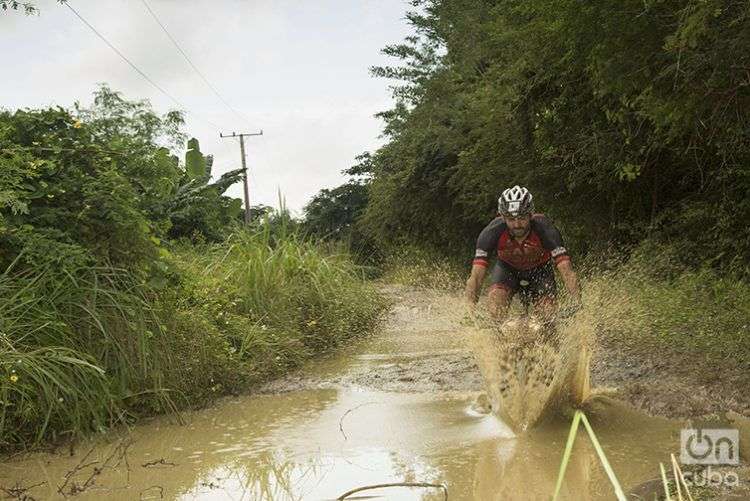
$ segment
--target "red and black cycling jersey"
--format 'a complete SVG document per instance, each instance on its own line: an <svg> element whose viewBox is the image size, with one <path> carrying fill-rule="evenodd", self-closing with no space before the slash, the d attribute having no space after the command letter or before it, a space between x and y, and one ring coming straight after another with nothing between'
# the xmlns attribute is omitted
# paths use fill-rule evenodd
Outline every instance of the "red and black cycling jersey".
<svg viewBox="0 0 750 501"><path fill-rule="evenodd" d="M498 259L518 270L529 270L543 266L552 258L556 264L570 259L559 231L548 218L540 214L534 214L530 221L530 232L523 241L519 242L513 238L502 217L498 217L488 224L480 234L477 240L475 257L473 261L474 265L488 266L488 260L492 254L496 252Z"/></svg>

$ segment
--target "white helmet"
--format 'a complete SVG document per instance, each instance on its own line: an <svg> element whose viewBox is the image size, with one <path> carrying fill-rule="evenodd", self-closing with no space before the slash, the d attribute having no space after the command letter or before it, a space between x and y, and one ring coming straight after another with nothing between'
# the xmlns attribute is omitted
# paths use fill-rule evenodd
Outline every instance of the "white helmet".
<svg viewBox="0 0 750 501"><path fill-rule="evenodd" d="M534 212L533 198L530 192L524 187L516 185L503 191L498 200L498 211L501 215L515 217L523 216Z"/></svg>

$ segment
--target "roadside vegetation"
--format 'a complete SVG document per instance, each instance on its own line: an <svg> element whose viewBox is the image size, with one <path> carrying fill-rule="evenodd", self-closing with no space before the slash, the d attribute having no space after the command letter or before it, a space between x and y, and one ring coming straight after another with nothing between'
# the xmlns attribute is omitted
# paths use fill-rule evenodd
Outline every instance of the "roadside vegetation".
<svg viewBox="0 0 750 501"><path fill-rule="evenodd" d="M598 317L601 333L623 345L652 353L674 354L680 356L686 368L700 369L712 379L739 373L747 379L750 358L750 284L707 267L696 269L680 269L679 259L665 249L658 250L645 246L634 251L626 262L609 270L587 263L586 291L587 305Z"/></svg>
<svg viewBox="0 0 750 501"><path fill-rule="evenodd" d="M132 102L106 87L100 87L90 108L0 111L0 345L0 452L97 432L142 415L204 405L220 395L239 392L264 379L292 368L310 356L331 350L345 340L368 333L376 327L385 304L347 256L335 254L300 237L290 216L283 209L256 208L254 225L242 228L241 202L223 194L241 176L240 169L213 178L211 157L202 154L197 140L189 139L184 161L171 153L186 146L180 113L155 114L147 101Z"/></svg>

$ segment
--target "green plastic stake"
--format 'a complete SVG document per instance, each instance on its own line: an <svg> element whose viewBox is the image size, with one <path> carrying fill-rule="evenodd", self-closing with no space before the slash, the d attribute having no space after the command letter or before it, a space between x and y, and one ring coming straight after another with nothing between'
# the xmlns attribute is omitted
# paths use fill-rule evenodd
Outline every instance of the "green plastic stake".
<svg viewBox="0 0 750 501"><path fill-rule="evenodd" d="M607 459L601 446L596 436L585 415L586 414L581 413L581 419L589 434L591 440L602 464L614 488L617 497L619 501L627 501L627 499L613 470Z"/></svg>
<svg viewBox="0 0 750 501"><path fill-rule="evenodd" d="M557 501L565 473L570 457L582 414L580 411L576 411L572 422L559 472L553 499L553 501Z"/></svg>
<svg viewBox="0 0 750 501"><path fill-rule="evenodd" d="M667 501L671 501L671 498L669 494L669 490L668 481L663 463L659 462L665 495L665 500Z"/></svg>
<svg viewBox="0 0 750 501"><path fill-rule="evenodd" d="M588 433L592 443L614 489L616 497L619 501L627 501L623 491L609 462L592 428L585 415L582 411L577 410L573 419L562 461L553 498L553 501L557 501L561 489L564 476L570 457L578 428L581 420Z"/></svg>

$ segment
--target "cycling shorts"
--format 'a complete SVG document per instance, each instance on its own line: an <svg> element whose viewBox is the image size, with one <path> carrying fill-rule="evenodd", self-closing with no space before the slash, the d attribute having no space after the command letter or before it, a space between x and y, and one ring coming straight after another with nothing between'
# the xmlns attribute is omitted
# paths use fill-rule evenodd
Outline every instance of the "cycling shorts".
<svg viewBox="0 0 750 501"><path fill-rule="evenodd" d="M517 291L524 306L541 302L554 302L557 294L556 282L552 263L548 261L545 265L527 270L519 270L498 259L491 273L491 282L490 291L497 288L507 289L513 297Z"/></svg>

